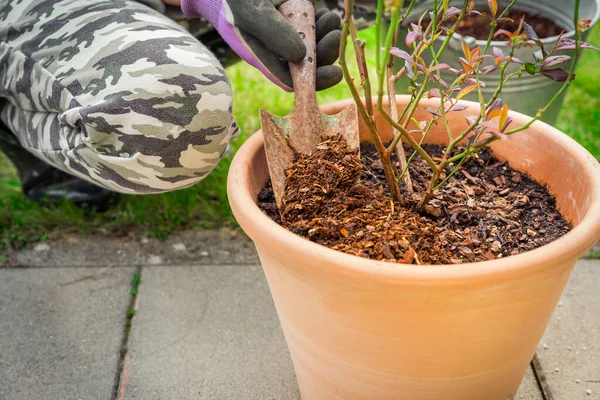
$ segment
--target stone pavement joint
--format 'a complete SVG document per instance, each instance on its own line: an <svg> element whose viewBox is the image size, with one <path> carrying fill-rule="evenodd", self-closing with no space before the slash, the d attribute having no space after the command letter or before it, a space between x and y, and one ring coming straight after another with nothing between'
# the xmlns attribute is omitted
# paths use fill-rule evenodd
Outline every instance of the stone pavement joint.
<svg viewBox="0 0 600 400"><path fill-rule="evenodd" d="M543 400L555 400L551 390L548 384L546 376L540 363L536 353L533 358L531 362L530 367L533 372Z"/></svg>
<svg viewBox="0 0 600 400"><path fill-rule="evenodd" d="M120 396L119 389L122 383L126 382L127 378L126 369L128 359L127 356L127 350L133 318L135 317L135 310L137 310L137 305L136 303L139 286L141 282L141 267L136 267L133 278L131 282L130 295L130 301L126 312L125 321L119 353L119 360L112 392L113 394L112 399L117 400Z"/></svg>

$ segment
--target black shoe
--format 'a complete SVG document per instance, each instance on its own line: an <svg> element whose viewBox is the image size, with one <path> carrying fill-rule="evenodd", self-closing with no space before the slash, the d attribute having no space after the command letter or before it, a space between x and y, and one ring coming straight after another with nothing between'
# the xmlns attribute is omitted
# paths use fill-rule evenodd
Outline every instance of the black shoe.
<svg viewBox="0 0 600 400"><path fill-rule="evenodd" d="M35 202L47 204L57 204L62 202L66 199L84 210L103 212L107 210L121 198L118 193L110 191L71 175L49 165L24 149L16 138L5 126L0 123L0 148L8 157L15 166L20 178L24 195Z"/></svg>

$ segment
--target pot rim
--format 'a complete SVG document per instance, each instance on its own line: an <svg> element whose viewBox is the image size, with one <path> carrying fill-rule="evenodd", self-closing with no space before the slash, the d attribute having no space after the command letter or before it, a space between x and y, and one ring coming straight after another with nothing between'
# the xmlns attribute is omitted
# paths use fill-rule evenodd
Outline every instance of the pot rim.
<svg viewBox="0 0 600 400"><path fill-rule="evenodd" d="M464 36L458 33L453 33L453 40L464 41L470 46L474 45L483 46L487 43L487 40L479 40L469 36ZM594 27L600 20L600 0L592 0L597 4L596 14L591 18L592 22L588 31ZM559 35L554 36L541 39L541 41L544 45L553 44L559 39ZM490 48L491 46L502 48L507 46L505 41L492 40L490 43ZM575 29L565 31L562 37L565 38L573 38L575 35ZM423 7L416 7L416 9L411 12L411 15L419 15L419 8L423 12ZM436 40L443 41L448 36L446 35L442 35ZM409 23L407 18L404 27L407 27ZM543 13L539 8L537 12ZM534 1L531 5L535 4Z"/></svg>
<svg viewBox="0 0 600 400"><path fill-rule="evenodd" d="M429 285L461 281L478 277L485 280L494 279L500 274L518 274L529 273L550 263L555 264L578 259L600 239L600 163L579 143L557 129L540 121L536 121L533 125L542 125L547 135L570 156L577 160L582 172L591 183L590 207L578 225L557 240L531 251L494 260L459 264L432 265L428 264L420 265L388 263L359 257L334 250L301 237L282 227L260 210L244 183L252 181L250 162L258 152L264 151L262 131L257 131L241 146L233 160L229 171L227 187L229 201L233 212L240 225L252 240L260 237L268 238L269 246L280 249L292 248L296 254L302 254L304 258L318 258L321 270L330 272L367 275L387 280L411 281ZM511 110L511 116L517 124L526 122L531 118ZM352 103L352 98L328 103L329 106L342 108ZM460 101L474 108L479 106L477 102ZM409 99L408 95L397 95L398 99ZM240 220L249 222L244 224Z"/></svg>

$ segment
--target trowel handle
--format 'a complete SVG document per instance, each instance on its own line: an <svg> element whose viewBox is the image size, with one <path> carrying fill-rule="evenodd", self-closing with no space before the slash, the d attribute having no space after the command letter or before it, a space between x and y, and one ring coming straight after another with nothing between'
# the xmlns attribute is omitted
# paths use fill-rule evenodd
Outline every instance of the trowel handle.
<svg viewBox="0 0 600 400"><path fill-rule="evenodd" d="M299 63L289 63L290 70L295 92L295 103L296 107L318 108L316 100L316 40L315 17L315 11L311 2L307 0L289 0L282 4L279 9L282 14L299 34L302 38L307 49L306 55L303 61Z"/></svg>

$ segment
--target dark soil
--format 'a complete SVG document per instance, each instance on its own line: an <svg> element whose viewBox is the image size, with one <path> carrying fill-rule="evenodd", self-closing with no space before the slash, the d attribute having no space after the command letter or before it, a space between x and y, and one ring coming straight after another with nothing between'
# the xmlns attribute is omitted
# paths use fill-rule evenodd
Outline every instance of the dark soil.
<svg viewBox="0 0 600 400"><path fill-rule="evenodd" d="M352 150L348 149L342 139L325 141L311 156L299 156L289 170L282 216L280 218L269 181L258 197L259 207L274 220L289 230L312 241L349 254L388 262L426 264L447 264L491 260L532 250L555 240L569 231L571 227L556 209L554 197L549 194L546 188L503 162L494 158L489 149L483 149L477 158L471 159L437 192L422 215L415 212L410 200L404 203L392 202L387 191L382 166L373 145L362 145L361 150L362 166ZM422 191L431 175L429 166L416 156L409 168L416 192ZM443 146L425 145L426 150L433 156L441 156Z"/></svg>
<svg viewBox="0 0 600 400"><path fill-rule="evenodd" d="M517 30L520 22L521 18L525 17L525 22L532 26L534 30L541 39L556 36L567 29L559 25L554 21L542 15L529 12L517 9L512 9L508 14L507 18L511 19L513 22L508 21L499 24L497 30L503 29L512 32ZM460 35L473 37L479 40L487 40L490 32L490 21L485 16L473 14L466 17L460 24L457 30ZM500 36L494 40L506 40L507 36ZM423 21L424 30L428 25L430 21ZM416 23L419 21L412 21Z"/></svg>

